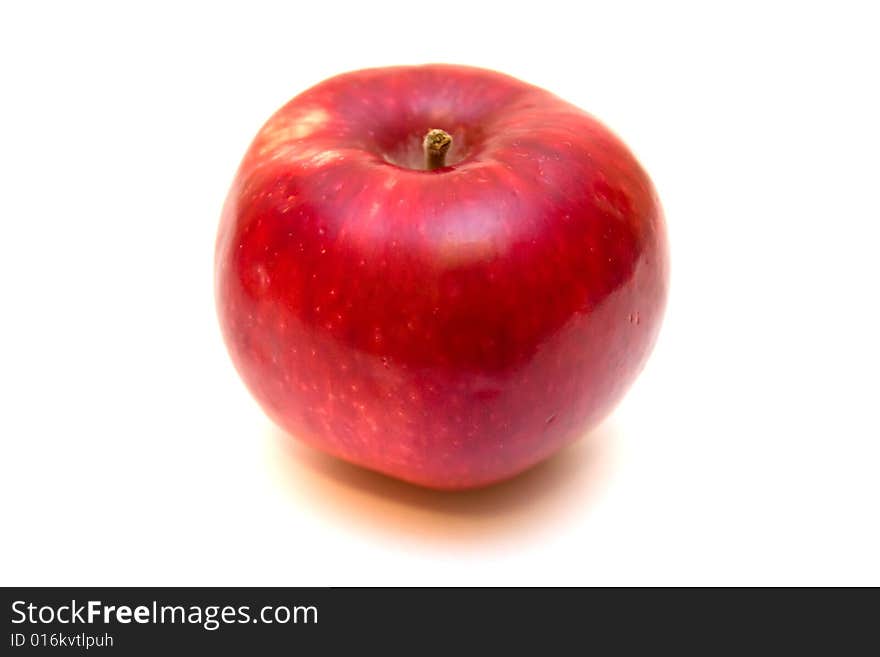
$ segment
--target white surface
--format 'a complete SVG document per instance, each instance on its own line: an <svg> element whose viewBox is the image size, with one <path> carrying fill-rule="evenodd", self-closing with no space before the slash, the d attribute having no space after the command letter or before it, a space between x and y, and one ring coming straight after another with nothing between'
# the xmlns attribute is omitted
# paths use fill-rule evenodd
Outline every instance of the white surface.
<svg viewBox="0 0 880 657"><path fill-rule="evenodd" d="M878 377L878 252L880 197L876 20L863 4L734 3L725 9L694 5L547 2L525 7L445 0L442 10L417 2L239 4L239 9L172 3L133 10L119 3L5 3L0 11L0 187L2 318L0 325L0 505L0 584L242 584L265 585L418 584L880 584ZM458 498L427 493L336 466L286 442L264 417L237 378L218 335L212 296L213 243L219 210L240 158L260 124L289 97L332 74L364 66L445 61L493 67L549 89L599 116L629 143L654 178L667 212L673 256L672 295L662 338L646 371L618 409L594 435L548 465L504 487ZM438 12L451 24L445 37L428 26Z"/></svg>

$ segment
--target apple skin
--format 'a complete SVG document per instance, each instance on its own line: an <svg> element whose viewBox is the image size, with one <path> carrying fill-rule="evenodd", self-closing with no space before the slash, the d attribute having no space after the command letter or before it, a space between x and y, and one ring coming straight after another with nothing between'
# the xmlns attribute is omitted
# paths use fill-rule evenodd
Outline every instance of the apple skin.
<svg viewBox="0 0 880 657"><path fill-rule="evenodd" d="M223 336L238 372L269 417L297 438L344 460L437 490L485 486L520 473L585 434L610 412L643 367L657 337L668 293L668 253L663 212L648 175L621 141L587 113L545 91L496 72L462 66L428 65L364 70L333 77L295 97L264 124L243 159L224 207L216 244L215 295ZM445 167L423 170L422 139L430 128L443 128L455 139Z"/></svg>

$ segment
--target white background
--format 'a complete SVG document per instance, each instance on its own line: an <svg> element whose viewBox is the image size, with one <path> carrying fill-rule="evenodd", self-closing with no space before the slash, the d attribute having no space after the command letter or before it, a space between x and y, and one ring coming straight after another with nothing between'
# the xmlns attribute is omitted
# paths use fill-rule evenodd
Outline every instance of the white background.
<svg viewBox="0 0 880 657"><path fill-rule="evenodd" d="M4 3L0 15L0 437L0 580L4 585L681 584L880 584L878 379L880 191L877 23L867 3L621 3L495 2L419 2L186 4ZM594 113L627 141L655 180L668 215L673 265L672 294L662 337L646 371L617 410L593 435L522 478L487 491L453 496L427 492L344 466L295 445L270 424L239 381L219 337L212 296L213 242L220 208L240 158L262 122L289 97L331 75L363 66L444 61L496 68L548 89Z"/></svg>

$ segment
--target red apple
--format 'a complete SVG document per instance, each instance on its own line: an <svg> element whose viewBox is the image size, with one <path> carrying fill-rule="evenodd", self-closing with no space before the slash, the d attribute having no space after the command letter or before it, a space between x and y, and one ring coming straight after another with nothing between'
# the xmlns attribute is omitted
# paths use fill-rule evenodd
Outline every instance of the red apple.
<svg viewBox="0 0 880 657"><path fill-rule="evenodd" d="M263 126L243 159L224 208L216 246L216 298L223 335L237 370L268 415L298 439L350 462L431 488L460 489L488 484L516 475L583 435L612 409L642 368L657 338L667 294L668 260L663 212L648 176L622 142L587 113L545 91L499 73L461 66L432 65L364 70L328 79L291 100Z"/></svg>

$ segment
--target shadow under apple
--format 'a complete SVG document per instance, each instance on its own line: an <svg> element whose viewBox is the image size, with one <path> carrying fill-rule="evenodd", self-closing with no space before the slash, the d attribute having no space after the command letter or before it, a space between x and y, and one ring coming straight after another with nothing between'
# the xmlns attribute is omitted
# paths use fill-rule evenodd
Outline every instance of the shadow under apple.
<svg viewBox="0 0 880 657"><path fill-rule="evenodd" d="M469 491L447 492L421 488L347 463L306 446L272 424L268 438L269 458L276 471L280 487L300 504L316 508L337 521L386 536L423 543L477 544L499 542L511 543L534 539L542 533L563 525L569 517L588 513L607 480L610 447L616 430L606 421L576 443L514 478L489 487Z"/></svg>

